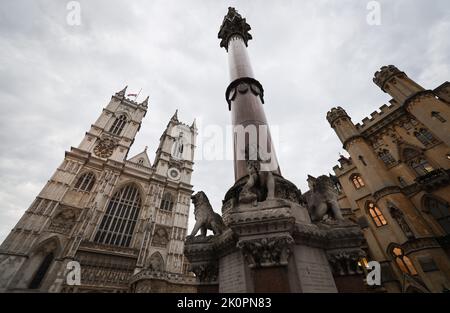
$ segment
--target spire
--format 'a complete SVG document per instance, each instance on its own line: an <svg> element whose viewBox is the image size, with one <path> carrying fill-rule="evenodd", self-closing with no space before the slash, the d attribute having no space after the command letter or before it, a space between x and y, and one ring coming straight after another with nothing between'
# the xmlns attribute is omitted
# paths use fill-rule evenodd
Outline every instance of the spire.
<svg viewBox="0 0 450 313"><path fill-rule="evenodd" d="M145 100L141 103L139 104L145 107L148 107L148 103L149 97L148 95Z"/></svg>
<svg viewBox="0 0 450 313"><path fill-rule="evenodd" d="M126 86L120 91L116 93L116 96L123 97L125 97L126 91L128 87L128 85Z"/></svg>
<svg viewBox="0 0 450 313"><path fill-rule="evenodd" d="M240 35L244 41L246 46L248 45L248 41L252 39L252 35L248 33L251 29L250 24L246 23L246 19L241 16L234 7L229 7L227 15L224 18L223 22L221 26L218 34L218 38L221 39L220 46L225 48L228 52L228 42L230 38L234 35Z"/></svg>
<svg viewBox="0 0 450 313"><path fill-rule="evenodd" d="M178 110L177 108L174 114L171 119L173 121L179 122L178 121Z"/></svg>
<svg viewBox="0 0 450 313"><path fill-rule="evenodd" d="M196 118L194 118L193 122L190 128L196 130L197 130L196 122Z"/></svg>

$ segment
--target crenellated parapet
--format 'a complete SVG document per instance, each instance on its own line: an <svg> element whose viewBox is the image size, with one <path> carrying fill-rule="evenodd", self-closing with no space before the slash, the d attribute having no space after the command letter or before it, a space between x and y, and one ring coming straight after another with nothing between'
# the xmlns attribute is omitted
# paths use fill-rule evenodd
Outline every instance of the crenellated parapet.
<svg viewBox="0 0 450 313"><path fill-rule="evenodd" d="M385 88L384 88L386 83L392 78L396 76L400 76L405 75L405 73L399 70L396 66L392 65L387 65L389 66L382 66L381 69L374 74L373 82L378 86L385 92L386 92Z"/></svg>
<svg viewBox="0 0 450 313"><path fill-rule="evenodd" d="M346 118L350 119L350 118L346 112L342 107L338 106L339 107L333 107L327 114L327 119L331 126L332 127L334 128L334 124L337 120L342 118Z"/></svg>
<svg viewBox="0 0 450 313"><path fill-rule="evenodd" d="M399 104L398 102L392 99L389 105L385 104L380 107L378 111L375 111L370 114L370 117L365 117L361 123L356 123L356 128L362 133L381 122L382 120L387 119L391 121L404 114L405 112Z"/></svg>
<svg viewBox="0 0 450 313"><path fill-rule="evenodd" d="M347 158L347 162L341 162L341 159L339 159L340 165L337 165L333 167L333 171L334 171L337 177L339 177L344 174L355 168L355 165L352 159L353 158Z"/></svg>

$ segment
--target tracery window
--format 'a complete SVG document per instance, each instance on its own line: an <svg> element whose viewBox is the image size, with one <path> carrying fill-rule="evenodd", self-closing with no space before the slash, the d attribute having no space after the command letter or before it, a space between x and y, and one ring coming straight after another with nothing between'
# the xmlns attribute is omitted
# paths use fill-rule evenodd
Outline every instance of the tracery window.
<svg viewBox="0 0 450 313"><path fill-rule="evenodd" d="M392 254L394 255L396 263L402 272L413 276L418 274L411 260L408 256L404 255L404 251L399 247L394 247L392 250Z"/></svg>
<svg viewBox="0 0 450 313"><path fill-rule="evenodd" d="M140 194L137 188L134 184L129 184L117 191L113 196L109 203L106 211L95 237L95 242L112 245L127 247L130 245L133 233L136 225L140 210L141 204Z"/></svg>
<svg viewBox="0 0 450 313"><path fill-rule="evenodd" d="M420 176L424 175L433 171L434 169L420 152L414 149L408 148L406 149L405 149L403 153L405 159L407 163L414 171L418 176Z"/></svg>
<svg viewBox="0 0 450 313"><path fill-rule="evenodd" d="M181 131L178 138L177 137L173 145L172 151L172 155L173 157L178 159L182 159L184 150L184 141L183 134Z"/></svg>
<svg viewBox="0 0 450 313"><path fill-rule="evenodd" d="M384 149L378 153L379 158L388 166L394 164L395 162L395 160L391 154L387 149Z"/></svg>
<svg viewBox="0 0 450 313"><path fill-rule="evenodd" d="M169 192L165 192L162 198L160 208L162 210L168 211L172 211L174 203L174 196Z"/></svg>
<svg viewBox="0 0 450 313"><path fill-rule="evenodd" d="M121 115L117 117L113 123L109 131L115 135L120 135L125 125L127 120L125 115Z"/></svg>
<svg viewBox="0 0 450 313"><path fill-rule="evenodd" d="M420 130L414 133L415 137L425 146L429 146L436 143L437 141L434 137L427 129L421 128Z"/></svg>
<svg viewBox="0 0 450 313"><path fill-rule="evenodd" d="M371 217L377 227L380 227L388 224L384 216L379 208L373 202L369 202L368 205L368 210Z"/></svg>
<svg viewBox="0 0 450 313"><path fill-rule="evenodd" d="M359 174L353 174L350 178L353 184L356 189L359 189L365 186L365 184L362 178Z"/></svg>
<svg viewBox="0 0 450 313"><path fill-rule="evenodd" d="M83 191L87 192L91 190L94 185L95 181L95 177L93 173L91 172L86 172L79 177L74 187L75 190L79 191Z"/></svg>

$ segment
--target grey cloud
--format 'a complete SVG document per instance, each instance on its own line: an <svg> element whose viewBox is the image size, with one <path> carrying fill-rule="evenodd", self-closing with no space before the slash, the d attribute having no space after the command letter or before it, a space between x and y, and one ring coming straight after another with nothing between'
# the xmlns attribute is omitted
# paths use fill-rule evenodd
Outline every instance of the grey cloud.
<svg viewBox="0 0 450 313"><path fill-rule="evenodd" d="M66 149L77 145L86 131L107 103L111 94L127 85L133 92L143 88L142 97L150 94L150 108L129 156L140 152L146 144L151 152L156 150L160 135L174 111L179 108L179 118L188 124L197 116L206 124L225 125L231 123L223 93L228 83L227 57L225 50L219 48L217 36L218 28L229 5L236 6L252 26L253 41L249 42L249 51L256 76L262 83L266 92L265 110L271 124L280 126L280 148L278 155L284 175L305 191L307 174L317 175L330 172L343 148L325 119L325 114L331 106L342 105L357 123L390 99L372 83L372 75L382 65L395 64L426 88L434 88L450 76L449 56L450 6L446 0L426 1L415 0L381 1L382 26L369 26L366 22L366 1L222 1L199 0L195 1L81 1L82 25L73 27L66 24L66 1L43 1L8 0L0 8L0 113L2 117L0 136L2 147L0 154L0 240L3 240L62 160ZM196 190L205 190L216 211L220 211L221 201L226 191L233 183L233 170L231 161L203 161L196 161L193 182Z"/></svg>

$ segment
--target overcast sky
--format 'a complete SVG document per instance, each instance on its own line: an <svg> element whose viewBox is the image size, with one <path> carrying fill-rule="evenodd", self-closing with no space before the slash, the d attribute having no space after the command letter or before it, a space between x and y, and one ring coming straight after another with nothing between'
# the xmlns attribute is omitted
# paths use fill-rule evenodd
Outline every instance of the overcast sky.
<svg viewBox="0 0 450 313"><path fill-rule="evenodd" d="M129 155L137 154L147 145L152 162L162 132L177 107L180 121L191 124L195 116L199 122L199 140L206 125L229 125L231 118L223 95L229 81L226 51L220 48L217 33L228 6L235 6L252 27L253 40L249 42L249 52L256 77L265 88L265 110L270 124L279 127L278 159L284 176L305 191L307 173L315 176L331 172L342 149L341 144L325 118L327 111L336 104L344 107L356 123L391 99L372 82L373 75L382 65L395 64L425 88L434 88L450 78L450 2L414 0L381 1L381 25L368 25L367 20L367 1L357 0L349 1L251 1L167 1L81 1L81 26L72 26L67 23L67 1L7 0L0 7L0 141L0 242L4 239L64 158L64 152L77 145L115 92L129 84L129 93L143 89L138 101L150 95L149 110ZM215 210L220 212L223 195L233 183L233 169L231 161L197 161L194 167L193 182L195 191L202 190L208 195ZM191 215L190 230L194 221Z"/></svg>

